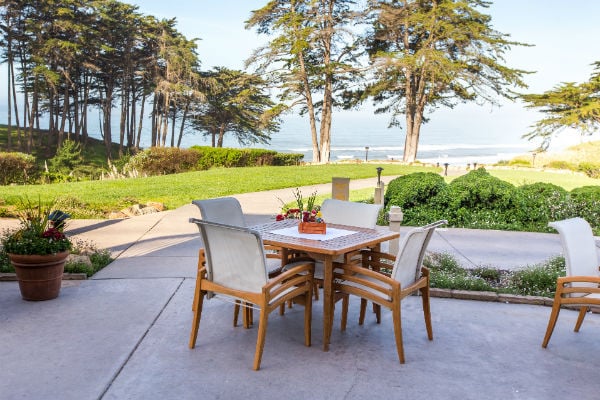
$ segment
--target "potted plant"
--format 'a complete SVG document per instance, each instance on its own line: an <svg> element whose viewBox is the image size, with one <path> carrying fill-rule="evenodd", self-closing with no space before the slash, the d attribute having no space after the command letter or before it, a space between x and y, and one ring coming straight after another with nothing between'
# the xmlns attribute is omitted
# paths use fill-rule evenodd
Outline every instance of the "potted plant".
<svg viewBox="0 0 600 400"><path fill-rule="evenodd" d="M45 205L38 199L37 205L33 203L28 199L22 200L19 212L20 227L2 237L0 243L7 254L16 274L23 299L35 301L52 299L57 297L60 290L65 263L73 244L65 235L63 231L65 222L69 215L58 210L52 210L55 202Z"/></svg>
<svg viewBox="0 0 600 400"><path fill-rule="evenodd" d="M299 219L298 229L299 233L326 234L326 224L322 217L319 207L314 205L317 193L316 191L309 196L305 206L303 196L298 187L293 191L296 202L296 208L288 208L283 201L279 200L282 202L283 206L282 212L276 216L276 220L280 221L286 219Z"/></svg>

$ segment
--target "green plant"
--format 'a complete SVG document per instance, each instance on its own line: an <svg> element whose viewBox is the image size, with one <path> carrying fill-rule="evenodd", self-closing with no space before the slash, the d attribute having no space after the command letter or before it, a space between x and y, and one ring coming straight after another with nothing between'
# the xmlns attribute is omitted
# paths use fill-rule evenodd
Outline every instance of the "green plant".
<svg viewBox="0 0 600 400"><path fill-rule="evenodd" d="M64 222L62 218L59 223L53 222L51 216L57 212L54 209L54 202L47 204L43 204L39 199L37 204L32 203L29 199L21 199L21 203L19 211L20 228L14 231L6 233L0 240L3 248L6 253L25 255L42 255L53 254L63 252L71 249L73 243L63 234Z"/></svg>
<svg viewBox="0 0 600 400"><path fill-rule="evenodd" d="M49 160L50 168L55 172L65 174L69 174L83 163L83 159L81 153L82 152L80 144L71 140L64 140L59 148L58 148L55 156Z"/></svg>
<svg viewBox="0 0 600 400"><path fill-rule="evenodd" d="M511 291L517 294L549 297L553 297L556 289L556 282L558 277L565 276L565 262L563 257L555 257L542 264L529 267L519 271L515 271L510 279L510 285Z"/></svg>
<svg viewBox="0 0 600 400"><path fill-rule="evenodd" d="M35 180L39 174L39 170L35 163L35 159L33 156L22 153L14 152L0 152L0 171L3 171L0 175L0 185L19 184L24 184L29 183Z"/></svg>

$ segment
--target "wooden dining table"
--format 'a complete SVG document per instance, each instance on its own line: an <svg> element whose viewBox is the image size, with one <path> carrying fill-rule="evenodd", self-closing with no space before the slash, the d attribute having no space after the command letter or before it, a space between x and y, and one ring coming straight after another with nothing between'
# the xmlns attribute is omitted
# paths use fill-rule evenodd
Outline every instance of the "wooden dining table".
<svg viewBox="0 0 600 400"><path fill-rule="evenodd" d="M282 249L282 260L286 260L287 252L304 252L316 260L323 262L324 268L323 297L323 350L328 351L332 331L334 298L333 283L333 265L336 258L364 248L378 248L381 243L398 238L400 234L382 226L375 229L362 228L347 225L327 224L327 232L337 231L338 235L329 239L325 236L316 234L297 237L298 235L282 232L298 225L298 220L288 219L281 221L276 221L251 227L260 233L264 244L276 246Z"/></svg>

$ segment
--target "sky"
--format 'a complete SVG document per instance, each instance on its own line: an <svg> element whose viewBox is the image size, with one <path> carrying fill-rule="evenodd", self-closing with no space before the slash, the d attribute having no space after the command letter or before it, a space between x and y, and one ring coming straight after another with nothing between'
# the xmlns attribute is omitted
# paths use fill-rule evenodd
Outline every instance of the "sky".
<svg viewBox="0 0 600 400"><path fill-rule="evenodd" d="M512 40L534 45L530 47L515 46L505 55L507 66L536 72L525 77L529 89L523 89L524 93L541 93L551 89L562 82L582 82L588 80L593 70L591 64L600 58L600 47L597 42L600 35L600 1L589 0L497 0L484 12L492 16L492 28L509 35ZM266 38L244 28L244 23L252 11L265 5L267 0L199 0L192 2L180 0L130 0L126 2L139 6L139 12L153 15L158 18L177 18L177 29L188 38L200 38L198 52L204 70L219 65L237 69L243 69L243 62ZM431 122L423 127L423 136L430 130L450 130L472 131L467 136L476 137L489 130L505 130L512 139L519 140L542 115L537 111L524 109L523 104L501 101L502 107L471 104L460 105L452 109L440 109L431 114ZM559 148L581 141L580 136L574 132L566 132L563 137L554 140L554 147ZM387 118L373 116L367 105L359 117L372 118L374 123L387 123ZM357 114L342 113L338 118L357 118Z"/></svg>
<svg viewBox="0 0 600 400"><path fill-rule="evenodd" d="M541 93L551 89L562 82L585 82L593 71L591 64L600 59L600 48L598 40L600 36L600 0L496 0L484 13L491 15L493 29L509 35L512 40L534 45L530 47L515 46L505 54L507 66L536 72L524 77L529 89L523 89L523 93ZM178 30L189 39L198 38L198 54L204 71L216 66L223 66L234 69L243 69L244 60L251 54L252 50L265 43L268 38L244 29L244 23L249 17L252 11L265 5L268 0L121 0L138 6L141 13L153 15L158 18L176 18ZM501 100L501 107L471 103L459 105L452 109L441 108L427 115L431 120L421 128L421 141L437 142L438 138L447 142L457 137L470 143L485 143L499 138L516 143L527 143L534 150L540 142L527 142L520 137L532 130L531 126L543 116L538 111L525 109L522 104ZM337 111L334 115L334 127L353 126L369 126L379 132L386 131L389 116L383 115L373 116L371 104L367 104L358 112ZM566 132L552 142L557 149L580 142L582 138L575 132ZM391 132L398 137L398 145L403 145L402 132ZM294 126L299 126L300 118L295 116ZM1 76L6 76L3 64L0 68ZM5 113L1 113L0 122L5 122ZM0 79L0 91L4 88L4 82ZM288 131L292 130L291 123L286 126ZM0 103L5 101L4 96L0 96ZM5 109L6 104L0 104L0 109ZM287 129L284 122L282 133Z"/></svg>

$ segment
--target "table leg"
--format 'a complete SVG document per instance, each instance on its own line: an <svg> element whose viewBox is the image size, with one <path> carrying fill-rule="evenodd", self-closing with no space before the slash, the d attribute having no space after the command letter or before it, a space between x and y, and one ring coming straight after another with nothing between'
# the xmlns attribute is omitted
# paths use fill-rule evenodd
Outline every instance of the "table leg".
<svg viewBox="0 0 600 400"><path fill-rule="evenodd" d="M323 261L324 265L323 299L323 350L328 351L332 331L333 319L333 260L331 256L326 256Z"/></svg>

